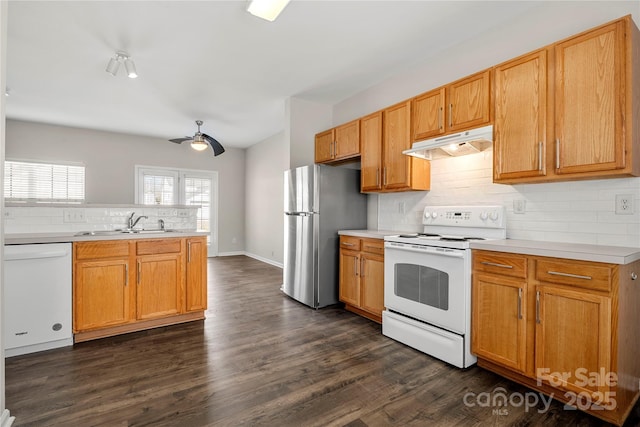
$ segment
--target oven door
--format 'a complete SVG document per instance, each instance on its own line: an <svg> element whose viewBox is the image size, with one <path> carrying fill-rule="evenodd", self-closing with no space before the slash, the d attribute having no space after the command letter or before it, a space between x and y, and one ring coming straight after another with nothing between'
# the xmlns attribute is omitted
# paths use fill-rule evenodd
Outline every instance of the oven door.
<svg viewBox="0 0 640 427"><path fill-rule="evenodd" d="M386 308L390 310L459 334L465 334L469 316L470 286L470 251L466 250L413 245L391 242L385 242L384 267L384 299Z"/></svg>

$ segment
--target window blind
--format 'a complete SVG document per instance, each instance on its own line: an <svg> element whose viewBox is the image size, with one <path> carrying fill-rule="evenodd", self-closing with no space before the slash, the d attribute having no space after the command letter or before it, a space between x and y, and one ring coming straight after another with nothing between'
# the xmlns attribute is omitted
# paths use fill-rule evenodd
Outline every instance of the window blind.
<svg viewBox="0 0 640 427"><path fill-rule="evenodd" d="M85 199L85 166L16 161L5 161L5 168L4 187L5 201L14 202L39 202L62 203L83 203Z"/></svg>

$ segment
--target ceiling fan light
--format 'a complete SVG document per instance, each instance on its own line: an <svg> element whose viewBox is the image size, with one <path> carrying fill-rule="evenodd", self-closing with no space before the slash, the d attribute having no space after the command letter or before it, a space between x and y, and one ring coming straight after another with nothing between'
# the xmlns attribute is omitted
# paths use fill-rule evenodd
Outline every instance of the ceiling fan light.
<svg viewBox="0 0 640 427"><path fill-rule="evenodd" d="M191 143L191 148L192 148L197 151L203 151L207 149L208 145L201 135L197 135Z"/></svg>
<svg viewBox="0 0 640 427"><path fill-rule="evenodd" d="M110 59L105 71L115 77L119 68L120 64L119 60L115 57Z"/></svg>
<svg viewBox="0 0 640 427"><path fill-rule="evenodd" d="M125 67L127 72L127 76L130 78L137 78L138 76L134 62L129 58L127 57L124 61Z"/></svg>
<svg viewBox="0 0 640 427"><path fill-rule="evenodd" d="M290 0L251 0L249 5L247 11L253 15L272 22L276 19L285 7L286 7Z"/></svg>

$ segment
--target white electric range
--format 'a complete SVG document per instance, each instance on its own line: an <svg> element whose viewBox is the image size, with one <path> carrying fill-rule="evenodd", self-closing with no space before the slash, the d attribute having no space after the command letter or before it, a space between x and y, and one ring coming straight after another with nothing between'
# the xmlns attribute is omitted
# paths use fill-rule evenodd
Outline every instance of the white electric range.
<svg viewBox="0 0 640 427"><path fill-rule="evenodd" d="M470 243L475 240L506 239L505 211L503 206L432 206L425 208L423 216L424 233L404 234L385 237L384 296L386 309L383 313L383 334L458 367L464 368L476 363L476 357L471 354L470 324L471 312L471 254Z"/></svg>

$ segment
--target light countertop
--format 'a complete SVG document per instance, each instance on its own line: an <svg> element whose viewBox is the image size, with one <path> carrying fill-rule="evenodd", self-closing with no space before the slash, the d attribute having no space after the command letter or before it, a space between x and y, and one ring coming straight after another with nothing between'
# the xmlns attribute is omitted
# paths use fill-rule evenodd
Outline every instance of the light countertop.
<svg viewBox="0 0 640 427"><path fill-rule="evenodd" d="M524 240L510 239L494 240L472 242L469 246L473 249L479 249L493 251L513 253L578 260L619 264L627 264L640 259L640 248L568 243Z"/></svg>
<svg viewBox="0 0 640 427"><path fill-rule="evenodd" d="M359 230L339 230L338 233L340 235L344 235L358 237L367 238L382 239L386 236L391 235L396 235L405 233L409 233L408 232L388 230L376 230L363 229Z"/></svg>
<svg viewBox="0 0 640 427"><path fill-rule="evenodd" d="M111 240L119 240L161 238L178 238L202 236L206 236L208 232L203 232L182 230L165 232L129 233L105 234L98 232L94 235L77 235L76 232L52 233L31 233L5 234L4 239L5 245L14 244L60 243L84 241Z"/></svg>

